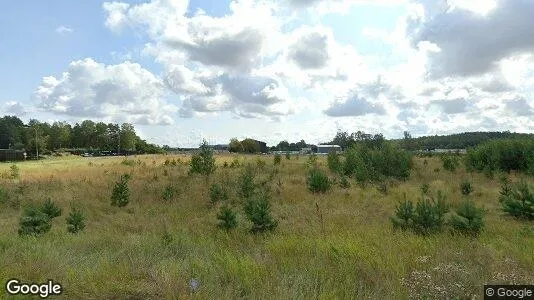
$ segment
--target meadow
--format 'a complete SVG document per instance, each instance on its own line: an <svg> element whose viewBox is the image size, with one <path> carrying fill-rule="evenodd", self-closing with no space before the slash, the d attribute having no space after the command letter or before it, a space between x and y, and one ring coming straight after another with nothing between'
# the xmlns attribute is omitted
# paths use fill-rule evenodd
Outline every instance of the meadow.
<svg viewBox="0 0 534 300"><path fill-rule="evenodd" d="M146 155L129 157L125 165L123 157L89 158L73 157L18 163L19 178L0 177L0 185L7 195L0 204L0 282L4 285L9 278L18 278L26 282L45 282L48 278L62 284L64 291L60 298L75 299L222 299L236 298L257 299L356 299L483 298L483 284L534 284L534 222L515 219L503 213L498 199L500 187L499 177L489 178L481 173L467 172L463 166L453 172L445 171L439 158L415 158L408 181L390 181L386 194L373 185L361 186L352 180L350 188L344 189L335 184L326 194L311 194L306 187L307 155L283 158L279 166L273 166L273 155L216 155L217 170L212 176L189 175L189 155ZM446 231L425 236L406 231L394 231L390 219L404 194L415 201L420 197L422 183L428 183L432 194L441 189L452 208L468 197L485 209L485 229L475 238ZM272 185L272 214L279 224L274 231L254 234L239 205L236 181L247 162L255 166L260 181L269 174L274 174L268 184ZM62 209L62 215L53 219L51 231L39 236L18 236L19 220L25 205L43 203L49 197ZM230 190L229 201L238 208L238 227L231 231L220 230L216 216L221 204L210 204L209 185L216 181ZM124 172L130 174L131 200L125 207L111 206L110 198L114 184ZM73 204L87 216L85 230L75 234L67 232L65 219ZM460 192L460 183L466 179L471 181L474 191L467 197ZM327 167L326 157L318 157L318 164L333 178ZM0 174L9 174L12 163L0 164ZM175 192L169 197L162 196L169 185ZM515 182L520 175L512 173L509 177ZM0 298L6 298L6 290L1 289ZM229 166L237 158L239 166ZM529 183L534 184L532 177L526 177ZM192 289L192 281L199 284Z"/></svg>

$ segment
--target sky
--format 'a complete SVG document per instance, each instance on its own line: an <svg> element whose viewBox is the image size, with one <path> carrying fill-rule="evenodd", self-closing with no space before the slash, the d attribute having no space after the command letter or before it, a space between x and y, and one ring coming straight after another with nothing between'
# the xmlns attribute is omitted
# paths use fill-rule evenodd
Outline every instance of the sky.
<svg viewBox="0 0 534 300"><path fill-rule="evenodd" d="M534 17L534 0L283 0L189 0L83 1L58 0L42 1L19 0L4 3L0 15L0 115L17 115L22 120L36 119L47 122L66 121L72 124L87 119L106 122L133 123L140 136L153 143L184 147L197 146L203 138L212 143L228 143L231 138L255 138L274 145L283 140L317 143L331 140L337 131L382 133L388 138L398 138L407 130L414 136L456 133L470 131L499 131L534 132Z"/></svg>

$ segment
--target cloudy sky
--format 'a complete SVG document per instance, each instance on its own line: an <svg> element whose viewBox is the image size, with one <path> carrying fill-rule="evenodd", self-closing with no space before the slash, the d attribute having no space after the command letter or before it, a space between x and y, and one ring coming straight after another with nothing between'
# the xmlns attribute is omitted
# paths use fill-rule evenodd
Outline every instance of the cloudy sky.
<svg viewBox="0 0 534 300"><path fill-rule="evenodd" d="M337 130L383 133L388 138L400 137L405 129L415 136L472 131L504 131L534 132L534 17L534 0L257 0L140 0L119 2L55 0L45 1L20 0L4 2L0 15L0 113L18 116L26 121L32 118L50 122L62 120L74 123L84 119L133 123L141 136L152 142L177 146L195 146L203 138L215 143L226 143L231 138L253 137L274 144L283 139L293 141L302 139L314 143L330 140Z"/></svg>

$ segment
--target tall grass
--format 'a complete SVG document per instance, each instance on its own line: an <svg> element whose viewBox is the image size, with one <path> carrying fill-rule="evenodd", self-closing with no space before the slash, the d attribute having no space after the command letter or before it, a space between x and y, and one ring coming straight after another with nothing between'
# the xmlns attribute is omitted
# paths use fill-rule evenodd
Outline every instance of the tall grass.
<svg viewBox="0 0 534 300"><path fill-rule="evenodd" d="M223 184L230 196L226 203L239 205L239 179L248 164L256 164L257 156L216 156L217 165L239 161L233 168L219 168L207 179L202 176L189 176L189 156L160 156L132 157L145 163L147 167L122 165L122 158L92 158L93 167L83 159L66 159L19 163L21 179L2 178L0 183L8 201L0 202L0 280L3 284L10 278L41 282L51 279L64 285L64 298L131 298L154 299L200 298L204 299L223 298L303 299L314 298L458 298L481 296L483 283L534 283L534 256L534 223L504 215L499 200L500 182L477 173L470 174L461 166L452 177L449 172L432 172L442 164L438 158L415 159L408 179L390 187L387 196L374 189L363 189L354 183L345 189L336 185L326 194L310 194L306 187L307 159L285 160L279 167L268 163L255 177L255 183L266 182L274 167L278 169L272 183L281 182L282 187L270 199L271 213L278 223L275 231L264 234L250 234L250 224L238 209L238 226L229 232L218 228L220 207L209 204L209 188L212 183ZM446 231L428 236L392 230L390 218L403 194L419 197L421 184L428 183L431 194L442 189L453 212L466 200L458 186L468 177L475 189L469 197L477 206L485 208L484 229L477 237L453 234ZM19 237L17 232L23 208L31 204L40 205L49 198L66 213L73 203L84 213L85 228L76 234L67 233L66 224L67 213L53 219L51 230L41 235ZM111 206L109 199L115 182L123 173L131 173L129 204L122 208ZM170 184L180 191L171 201L162 201L162 193ZM164 165L166 159L180 159L184 164ZM326 157L317 157L317 165L327 168ZM191 279L199 283L194 293L190 287ZM0 164L0 174L11 166ZM515 174L510 174L511 181L518 181ZM8 297L2 288L0 298ZM320 207L321 219L316 213Z"/></svg>

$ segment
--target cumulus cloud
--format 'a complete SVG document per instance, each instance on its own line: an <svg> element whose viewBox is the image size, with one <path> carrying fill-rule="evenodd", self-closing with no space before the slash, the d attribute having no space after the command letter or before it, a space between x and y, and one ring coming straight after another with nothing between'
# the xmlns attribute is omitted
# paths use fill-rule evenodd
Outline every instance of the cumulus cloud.
<svg viewBox="0 0 534 300"><path fill-rule="evenodd" d="M461 113L466 112L469 102L465 99L455 99L451 100L438 100L432 101L432 104L437 105L440 107L445 114L457 114Z"/></svg>
<svg viewBox="0 0 534 300"><path fill-rule="evenodd" d="M302 37L293 45L289 48L289 58L301 68L304 69L316 69L324 67L329 59L329 55L327 47L327 36L320 33L313 32L308 35Z"/></svg>
<svg viewBox="0 0 534 300"><path fill-rule="evenodd" d="M18 102L14 101L8 101L4 104L6 105L3 108L4 113L11 115L22 116L26 115L27 113L27 108L22 104Z"/></svg>
<svg viewBox="0 0 534 300"><path fill-rule="evenodd" d="M476 9L467 9L461 6L439 6L439 1L430 4L431 1L423 0L417 0L425 6L425 14L412 19L410 25L407 29L407 33L414 46L422 42L428 42L437 46L440 49L429 54L429 74L431 78L441 78L449 76L470 76L483 74L497 70L501 60L511 56L534 51L534 37L530 32L534 25L532 14L534 10L534 2L527 0L503 0L493 1L493 8L484 14L476 13Z"/></svg>
<svg viewBox="0 0 534 300"><path fill-rule="evenodd" d="M172 113L178 109L174 106L163 101L164 92L162 82L151 73L136 63L126 62L116 65L105 65L97 62L90 58L86 59L72 62L59 79L53 76L44 77L41 84L35 92L41 108L47 111L59 114L83 118L94 118L116 120L126 120L133 123L142 124L172 124Z"/></svg>
<svg viewBox="0 0 534 300"><path fill-rule="evenodd" d="M506 103L506 109L511 112L515 115L520 116L532 116L534 113L534 111L532 107L527 101L525 98L521 98L517 99L514 99L507 102Z"/></svg>
<svg viewBox="0 0 534 300"><path fill-rule="evenodd" d="M375 114L382 115L386 113L384 107L379 104L373 103L364 98L363 98L356 94L354 94L349 97L343 101L337 101L332 104L325 112L328 116L336 117L355 116L360 116L368 114Z"/></svg>
<svg viewBox="0 0 534 300"><path fill-rule="evenodd" d="M66 35L72 33L74 30L72 28L62 25L58 27L57 27L55 31L59 34L62 35Z"/></svg>

